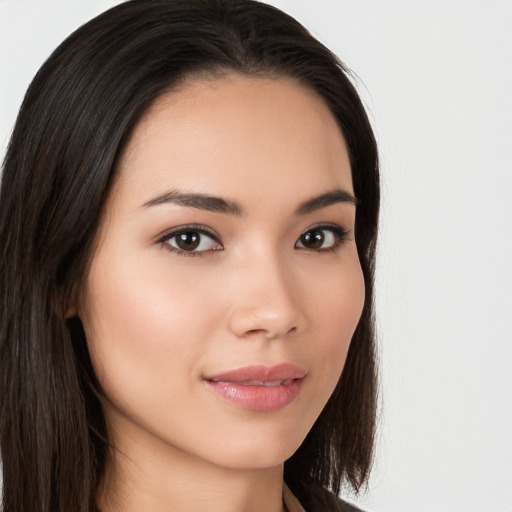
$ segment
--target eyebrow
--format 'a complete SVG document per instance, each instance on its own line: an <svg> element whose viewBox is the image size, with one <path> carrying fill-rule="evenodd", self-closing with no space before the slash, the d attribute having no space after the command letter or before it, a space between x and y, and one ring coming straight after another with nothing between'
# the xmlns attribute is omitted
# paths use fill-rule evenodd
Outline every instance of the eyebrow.
<svg viewBox="0 0 512 512"><path fill-rule="evenodd" d="M195 208L214 212L240 216L243 214L243 209L237 202L221 198L200 193L185 193L178 190L171 190L160 195L143 204L144 208L168 203L182 206Z"/></svg>
<svg viewBox="0 0 512 512"><path fill-rule="evenodd" d="M308 214L319 209L324 208L337 203L349 203L357 206L359 202L356 197L349 192L341 188L337 188L320 195L312 198L300 204L296 210L296 215L300 216Z"/></svg>
<svg viewBox="0 0 512 512"><path fill-rule="evenodd" d="M165 204L174 204L182 206L195 208L208 211L238 216L242 216L244 212L242 207L238 202L215 196L199 193L188 193L177 190L172 190L159 195L143 204L143 207L150 207ZM349 192L341 188L337 188L302 202L297 208L295 212L296 216L302 216L323 208L339 203L349 203L357 206L358 200Z"/></svg>

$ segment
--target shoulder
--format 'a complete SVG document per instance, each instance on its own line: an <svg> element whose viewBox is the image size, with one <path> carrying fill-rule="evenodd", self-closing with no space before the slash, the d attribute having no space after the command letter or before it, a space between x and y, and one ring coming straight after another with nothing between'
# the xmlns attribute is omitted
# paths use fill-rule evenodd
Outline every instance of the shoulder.
<svg viewBox="0 0 512 512"><path fill-rule="evenodd" d="M323 490L322 497L322 506L325 512L364 512L363 510L333 494L327 490Z"/></svg>
<svg viewBox="0 0 512 512"><path fill-rule="evenodd" d="M327 490L321 487L311 488L305 497L306 502L301 504L295 495L291 491L285 484L284 493L284 501L289 512L364 512L363 510L341 499Z"/></svg>
<svg viewBox="0 0 512 512"><path fill-rule="evenodd" d="M339 502L340 509L344 512L364 512L363 510L359 508L354 505L337 498Z"/></svg>

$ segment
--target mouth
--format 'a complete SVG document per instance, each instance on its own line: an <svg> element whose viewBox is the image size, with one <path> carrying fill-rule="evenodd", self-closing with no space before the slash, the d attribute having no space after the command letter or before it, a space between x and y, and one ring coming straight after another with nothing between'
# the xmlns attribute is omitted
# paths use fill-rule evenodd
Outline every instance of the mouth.
<svg viewBox="0 0 512 512"><path fill-rule="evenodd" d="M298 397L307 374L306 370L294 365L286 363L270 367L261 365L249 366L210 376L204 378L207 388L237 407L253 411L270 412L279 410L293 403Z"/></svg>
<svg viewBox="0 0 512 512"><path fill-rule="evenodd" d="M254 380L250 380L246 381L236 382L238 385L249 386L262 386L273 387L283 385L287 385L291 383L294 379L289 379L285 380L263 381ZM221 384L233 384L233 382L227 381L212 381Z"/></svg>

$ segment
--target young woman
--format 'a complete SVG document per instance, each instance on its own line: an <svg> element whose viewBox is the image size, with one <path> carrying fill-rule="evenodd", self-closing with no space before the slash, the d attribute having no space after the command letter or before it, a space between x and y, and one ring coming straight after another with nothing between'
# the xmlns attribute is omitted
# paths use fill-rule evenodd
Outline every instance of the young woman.
<svg viewBox="0 0 512 512"><path fill-rule="evenodd" d="M341 62L293 19L271 6L248 0L135 0L117 6L77 30L53 54L38 73L26 94L4 162L0 200L1 300L0 424L4 512L177 511L326 511L355 509L336 497L344 483L357 491L366 481L371 463L376 404L376 379L373 319L373 274L379 198L377 150L367 116Z"/></svg>

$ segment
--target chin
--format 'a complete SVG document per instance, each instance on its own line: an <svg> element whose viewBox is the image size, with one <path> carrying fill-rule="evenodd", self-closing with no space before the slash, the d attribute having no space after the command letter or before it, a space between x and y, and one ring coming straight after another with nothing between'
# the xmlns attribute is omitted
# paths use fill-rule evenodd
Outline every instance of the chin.
<svg viewBox="0 0 512 512"><path fill-rule="evenodd" d="M272 450L268 448L262 449L245 449L233 454L224 454L213 461L215 465L235 470L263 470L276 467L281 467L287 459L291 457L298 447L292 450L286 450L278 449Z"/></svg>
<svg viewBox="0 0 512 512"><path fill-rule="evenodd" d="M220 441L214 444L214 448L220 448L207 457L217 465L233 469L262 469L280 466L295 453L301 444L309 429L302 432L297 432L297 426L294 430L262 428L255 429L251 432L246 428L243 433L232 431L228 436L225 432Z"/></svg>

